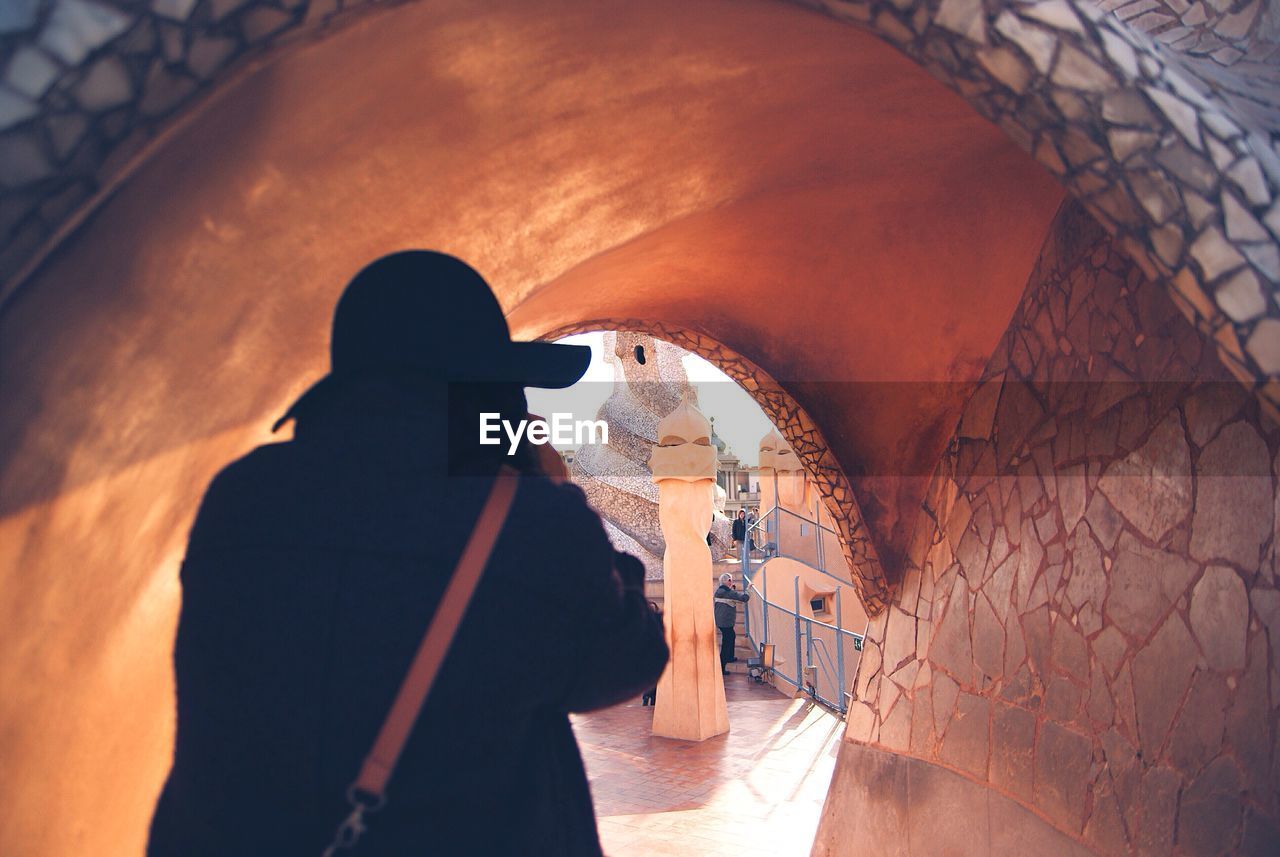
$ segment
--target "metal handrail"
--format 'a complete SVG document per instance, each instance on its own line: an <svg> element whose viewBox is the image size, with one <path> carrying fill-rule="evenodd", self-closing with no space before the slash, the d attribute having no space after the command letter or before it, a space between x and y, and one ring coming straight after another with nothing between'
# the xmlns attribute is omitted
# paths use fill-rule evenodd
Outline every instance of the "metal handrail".
<svg viewBox="0 0 1280 857"><path fill-rule="evenodd" d="M830 578L841 585L850 585L852 581L838 576L826 570L824 561L821 565L815 565L811 562L799 556L783 551L780 536L777 542L767 542L761 541L761 544L774 544L774 552L768 555L762 562L775 557L783 557L800 563ZM748 528L746 536L743 541L743 546L748 545L752 542L751 533L755 531L767 534L767 530L761 530L760 525L767 520L767 516L777 513L784 513L807 523L811 523L820 528L824 531L838 537L838 533L832 529L824 527L812 519L797 514L776 506ZM819 560L823 559L823 552L819 549Z"/></svg>
<svg viewBox="0 0 1280 857"><path fill-rule="evenodd" d="M744 590L760 598L762 620L765 625L762 642L768 642L770 608L792 619L795 635L794 678L775 663L774 675L799 690L804 690L804 669L814 665L812 653L815 642L819 651L817 668L825 670L827 676L834 679L841 693L836 701L828 700L820 694L816 685L810 693L815 700L843 715L847 708L843 646L838 646L835 667L831 663L832 658L824 639L813 635L813 625L832 630L838 645L842 637L853 639L855 652L861 650L865 635L800 614L798 599L799 577L793 579L793 591L796 602L795 609L790 609L769 599L767 593L768 576L764 580L764 589L756 585L748 567L744 566ZM759 652L759 646L750 626L750 609L745 612L746 632L752 647ZM805 624L807 646L801 648L801 622Z"/></svg>
<svg viewBox="0 0 1280 857"><path fill-rule="evenodd" d="M761 515L759 519L747 529L757 528L761 523L766 521L768 517L776 512L780 514L784 514L799 519L804 522L813 524L822 531L838 537L839 535L838 531L829 527L814 519L785 508L776 505L767 512Z"/></svg>
<svg viewBox="0 0 1280 857"><path fill-rule="evenodd" d="M836 685L841 691L841 700L834 703L828 700L823 700L827 705L838 709L844 714L843 693L845 689L843 685L843 678L837 674L836 670L832 668L830 654L826 648L825 640L819 637L813 637L810 628L810 644L816 644L820 662L825 656L826 662L826 675L836 679ZM822 699L815 683L812 695L817 699ZM822 670L822 664L818 662L817 666Z"/></svg>
<svg viewBox="0 0 1280 857"><path fill-rule="evenodd" d="M819 649L821 650L820 657L825 657L827 660L828 674L835 672L830 662L830 654L826 649L825 640L819 637L815 638L813 638L813 642L817 644Z"/></svg>

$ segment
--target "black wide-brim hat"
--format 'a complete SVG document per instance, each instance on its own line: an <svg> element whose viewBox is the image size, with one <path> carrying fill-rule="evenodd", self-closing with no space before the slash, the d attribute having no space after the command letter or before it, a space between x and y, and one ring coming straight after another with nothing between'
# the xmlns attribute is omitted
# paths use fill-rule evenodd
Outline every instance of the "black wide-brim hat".
<svg viewBox="0 0 1280 857"><path fill-rule="evenodd" d="M418 376L435 381L505 383L553 389L569 387L583 376L590 362L590 347L542 342L513 341L501 307L486 281L471 267L455 257L434 251L412 250L387 255L366 266L348 284L335 309L330 347L331 372L299 398L276 424L277 428L296 414L301 408L349 379L390 374Z"/></svg>

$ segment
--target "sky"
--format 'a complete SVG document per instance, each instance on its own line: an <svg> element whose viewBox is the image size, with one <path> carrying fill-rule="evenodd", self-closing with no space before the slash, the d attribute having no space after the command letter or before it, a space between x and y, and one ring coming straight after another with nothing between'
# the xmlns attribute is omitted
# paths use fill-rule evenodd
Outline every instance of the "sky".
<svg viewBox="0 0 1280 857"><path fill-rule="evenodd" d="M758 462L758 443L771 427L770 421L747 393L711 363L694 354L686 354L683 361L687 375L698 391L700 409L708 418L715 418L715 431L746 466L755 466ZM555 412L572 414L574 420L594 419L600 406L613 390L613 367L603 361L603 333L596 332L571 336L559 341L589 346L592 350L592 360L587 372L577 384L564 390L549 390L530 388L526 390L531 413L546 417ZM573 449L573 443L556 447Z"/></svg>

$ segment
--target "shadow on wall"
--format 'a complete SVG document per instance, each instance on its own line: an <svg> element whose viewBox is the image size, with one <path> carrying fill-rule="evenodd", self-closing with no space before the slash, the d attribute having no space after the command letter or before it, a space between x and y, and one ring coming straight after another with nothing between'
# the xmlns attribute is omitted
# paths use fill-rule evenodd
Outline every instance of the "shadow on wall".
<svg viewBox="0 0 1280 857"><path fill-rule="evenodd" d="M1259 414L1258 403L1222 369L1213 349L1073 202L1062 210L1017 314L963 417L917 521L907 576L893 607L870 624L844 746L814 854L844 854L871 836L890 854L938 853L945 846L964 854L1043 853L1278 853L1280 808L1280 588L1275 541L1280 428Z"/></svg>

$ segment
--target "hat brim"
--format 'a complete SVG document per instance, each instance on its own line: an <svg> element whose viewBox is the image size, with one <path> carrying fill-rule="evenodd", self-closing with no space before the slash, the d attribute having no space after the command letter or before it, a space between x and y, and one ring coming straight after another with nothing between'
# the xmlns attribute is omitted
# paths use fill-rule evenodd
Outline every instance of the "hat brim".
<svg viewBox="0 0 1280 857"><path fill-rule="evenodd" d="M520 383L526 386L550 389L560 389L568 387L580 380L590 366L591 350L589 346L534 341L536 342L511 342L506 351L508 365L500 380Z"/></svg>
<svg viewBox="0 0 1280 857"><path fill-rule="evenodd" d="M512 341L496 355L491 355L483 366L474 366L459 380L513 383L523 386L550 389L561 389L573 385L585 374L590 364L592 350L588 346L542 342L516 342ZM328 374L305 391L273 425L272 432L276 431L309 403L327 397L340 382L333 374Z"/></svg>

